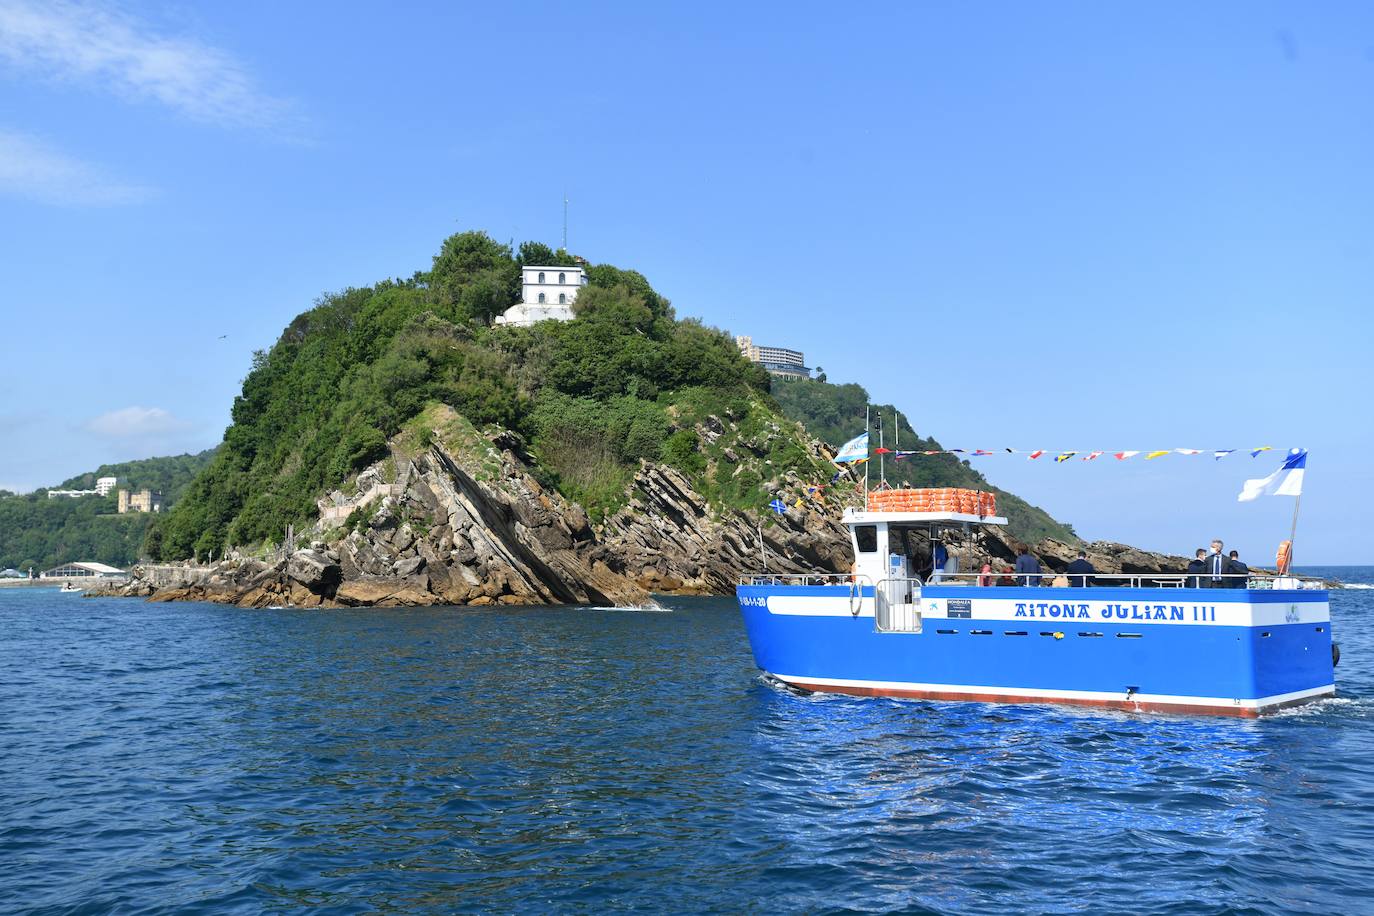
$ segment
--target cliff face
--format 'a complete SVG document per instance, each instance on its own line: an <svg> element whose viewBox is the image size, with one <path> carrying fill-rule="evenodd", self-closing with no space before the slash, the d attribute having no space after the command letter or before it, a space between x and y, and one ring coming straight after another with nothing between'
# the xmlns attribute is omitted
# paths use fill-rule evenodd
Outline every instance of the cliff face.
<svg viewBox="0 0 1374 916"><path fill-rule="evenodd" d="M758 570L765 562L759 539L761 530L769 570L795 572L849 568L848 535L838 520L839 508L792 509L785 515L713 511L684 475L668 466L644 462L633 479L631 502L596 529L580 507L537 481L518 437L502 432L478 453L434 443L411 458L397 454L360 474L353 495L331 494L332 510L321 514L336 521L347 510L348 526L328 530L309 548L271 562L252 558L231 558L177 586L159 589L139 578L117 593L151 595L154 600L205 600L246 606L371 606L531 604L638 604L648 601L650 591L696 594L729 593L741 571Z"/></svg>

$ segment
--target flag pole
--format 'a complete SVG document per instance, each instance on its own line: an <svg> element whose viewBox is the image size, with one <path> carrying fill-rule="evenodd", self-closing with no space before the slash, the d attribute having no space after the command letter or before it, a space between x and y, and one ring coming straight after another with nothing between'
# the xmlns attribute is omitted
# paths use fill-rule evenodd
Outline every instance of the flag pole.
<svg viewBox="0 0 1374 916"><path fill-rule="evenodd" d="M871 462L864 460L865 471L864 486L864 507L866 510L867 504L866 498L868 489ZM870 408L866 404L865 421L865 436L869 434L870 421ZM867 451L864 457L867 459Z"/></svg>
<svg viewBox="0 0 1374 916"><path fill-rule="evenodd" d="M1295 506L1291 525L1289 542L1290 546L1290 570L1292 565L1292 554L1293 544L1295 540L1296 532L1296 528L1301 498L1301 492L1295 498Z"/></svg>
<svg viewBox="0 0 1374 916"><path fill-rule="evenodd" d="M884 439L884 425L882 422L880 413L879 418L880 449L879 447L880 461L880 487L885 486L885 455L883 452L885 448Z"/></svg>

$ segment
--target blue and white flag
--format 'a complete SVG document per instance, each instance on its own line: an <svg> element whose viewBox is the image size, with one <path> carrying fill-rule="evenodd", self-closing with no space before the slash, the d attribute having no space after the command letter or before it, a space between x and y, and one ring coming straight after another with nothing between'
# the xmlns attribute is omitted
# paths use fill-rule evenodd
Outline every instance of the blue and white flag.
<svg viewBox="0 0 1374 916"><path fill-rule="evenodd" d="M769 503L769 507L778 514L785 514L787 508L784 502L780 499L775 499Z"/></svg>
<svg viewBox="0 0 1374 916"><path fill-rule="evenodd" d="M1275 495L1300 496L1302 488L1307 453L1304 449L1295 448L1290 450L1284 463L1280 469L1265 478L1246 480L1242 490L1238 497L1238 501L1251 501L1262 495Z"/></svg>
<svg viewBox="0 0 1374 916"><path fill-rule="evenodd" d="M839 450L833 461L837 464L852 462L868 458L869 442L869 434L866 432L845 443Z"/></svg>

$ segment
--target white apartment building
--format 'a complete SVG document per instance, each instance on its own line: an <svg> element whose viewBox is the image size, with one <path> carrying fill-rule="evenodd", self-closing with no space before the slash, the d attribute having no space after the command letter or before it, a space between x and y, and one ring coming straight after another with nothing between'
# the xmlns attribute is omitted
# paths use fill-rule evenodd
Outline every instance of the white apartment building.
<svg viewBox="0 0 1374 916"><path fill-rule="evenodd" d="M522 302L508 309L495 319L494 324L525 327L544 320L572 320L574 316L572 305L579 291L587 282L585 271L580 267L556 266L524 266L522 270Z"/></svg>
<svg viewBox="0 0 1374 916"><path fill-rule="evenodd" d="M810 370L805 364L803 352L785 348L760 346L754 344L751 337L746 334L734 338L742 354L747 359L762 366L769 372L776 375L810 377Z"/></svg>
<svg viewBox="0 0 1374 916"><path fill-rule="evenodd" d="M96 483L96 492L101 496L107 496L117 483L117 477L108 476L99 478Z"/></svg>

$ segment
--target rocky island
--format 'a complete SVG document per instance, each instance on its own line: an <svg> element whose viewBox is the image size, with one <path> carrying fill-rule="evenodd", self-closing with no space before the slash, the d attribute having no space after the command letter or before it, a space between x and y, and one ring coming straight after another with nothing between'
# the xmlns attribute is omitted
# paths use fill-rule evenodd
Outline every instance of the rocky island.
<svg viewBox="0 0 1374 916"><path fill-rule="evenodd" d="M220 448L169 514L150 528L144 550L154 560L116 593L166 600L206 600L252 607L290 604L301 607L529 604L637 604L653 593L726 594L743 570L844 572L852 561L842 508L858 499L857 481L831 464L836 437L861 430L868 403L862 388L809 381L776 381L742 357L729 335L676 315L640 274L606 265L589 266L568 320L509 327L493 320L519 298L522 266L586 264L532 242L513 251L478 232L449 237L428 272L326 297L291 323L272 349L257 353ZM1080 544L1070 528L1007 492L997 491L1011 524L961 546L967 561L1011 561L1021 543L1032 543L1048 569L1062 569ZM993 488L965 463L945 454L894 469L895 483ZM1185 560L1095 543L1089 555L1100 572L1180 572ZM774 497L788 505L783 515L765 509Z"/></svg>

